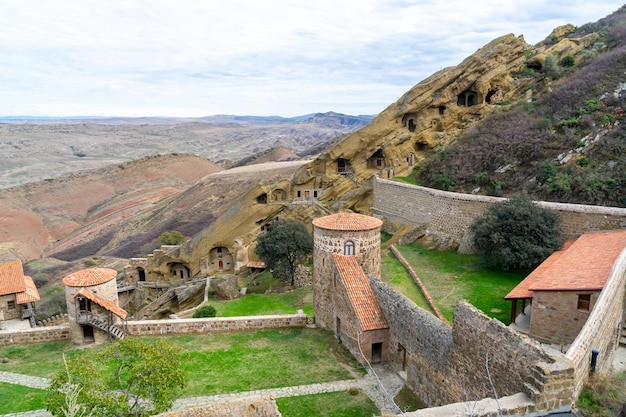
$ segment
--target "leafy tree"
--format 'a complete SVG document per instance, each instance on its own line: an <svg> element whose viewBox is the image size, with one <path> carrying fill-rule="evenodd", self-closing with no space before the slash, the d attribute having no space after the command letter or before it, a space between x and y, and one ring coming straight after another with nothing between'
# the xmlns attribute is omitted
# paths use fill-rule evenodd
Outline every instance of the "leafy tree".
<svg viewBox="0 0 626 417"><path fill-rule="evenodd" d="M164 245L177 245L184 242L186 240L184 235L178 231L166 231L161 234L157 239L157 243L159 246Z"/></svg>
<svg viewBox="0 0 626 417"><path fill-rule="evenodd" d="M66 369L55 375L50 383L46 399L46 407L54 416L79 415L91 415L95 417L132 416L141 417L153 415L170 409L176 397L178 388L182 388L186 385L184 372L179 365L179 350L164 341L149 343L130 338L113 343L101 352L91 351L66 361Z"/></svg>
<svg viewBox="0 0 626 417"><path fill-rule="evenodd" d="M311 235L307 230L304 224L293 220L277 220L272 222L270 231L258 237L255 252L265 263L268 268L273 271L276 277L295 285L295 274L297 265L303 262L313 251L313 239Z"/></svg>
<svg viewBox="0 0 626 417"><path fill-rule="evenodd" d="M528 195L522 194L516 194L507 200L494 204L486 211L484 215L476 219L470 227L474 235L474 243L483 256L483 260L489 265L499 267L505 270L534 267L545 259L562 245L559 213L536 205Z"/></svg>
<svg viewBox="0 0 626 417"><path fill-rule="evenodd" d="M201 307L199 309L195 311L192 317L195 318L211 318L216 316L216 310L213 306L209 305Z"/></svg>

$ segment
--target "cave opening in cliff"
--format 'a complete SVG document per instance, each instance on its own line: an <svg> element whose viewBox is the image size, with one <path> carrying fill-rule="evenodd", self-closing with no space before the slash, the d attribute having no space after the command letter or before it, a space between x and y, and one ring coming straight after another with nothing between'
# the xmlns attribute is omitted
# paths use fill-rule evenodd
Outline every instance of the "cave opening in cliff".
<svg viewBox="0 0 626 417"><path fill-rule="evenodd" d="M493 97L497 92L497 90L489 90L486 96L485 101L490 104Z"/></svg>
<svg viewBox="0 0 626 417"><path fill-rule="evenodd" d="M267 204L267 193L264 193L260 195L256 198L257 203L260 204Z"/></svg>
<svg viewBox="0 0 626 417"><path fill-rule="evenodd" d="M475 92L470 90L466 90L458 95L457 98L457 105L460 106L469 107L478 104L477 101L477 97Z"/></svg>
<svg viewBox="0 0 626 417"><path fill-rule="evenodd" d="M408 129L410 132L414 132L416 128L416 125L413 119L409 119L408 122Z"/></svg>
<svg viewBox="0 0 626 417"><path fill-rule="evenodd" d="M439 106L438 109L439 115L443 115L446 109L446 107L442 105L443 106Z"/></svg>
<svg viewBox="0 0 626 417"><path fill-rule="evenodd" d="M386 164L385 163L383 152L381 147L381 149L379 149L371 155L368 159L368 168L375 169L380 169L385 168Z"/></svg>

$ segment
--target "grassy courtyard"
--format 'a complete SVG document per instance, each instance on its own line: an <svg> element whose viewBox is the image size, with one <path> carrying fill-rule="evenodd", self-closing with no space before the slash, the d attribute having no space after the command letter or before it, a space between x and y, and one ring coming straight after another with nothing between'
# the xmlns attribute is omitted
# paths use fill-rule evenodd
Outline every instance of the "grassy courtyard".
<svg viewBox="0 0 626 417"><path fill-rule="evenodd" d="M396 247L411 265L428 290L437 307L448 320L452 321L454 309L460 300L466 300L490 316L508 324L511 304L502 298L519 283L531 271L502 271L495 269L486 268L481 264L479 255L462 255L455 251L442 251L430 250L422 245L397 245ZM430 309L419 289L403 266L387 249L383 255L383 279L425 309Z"/></svg>

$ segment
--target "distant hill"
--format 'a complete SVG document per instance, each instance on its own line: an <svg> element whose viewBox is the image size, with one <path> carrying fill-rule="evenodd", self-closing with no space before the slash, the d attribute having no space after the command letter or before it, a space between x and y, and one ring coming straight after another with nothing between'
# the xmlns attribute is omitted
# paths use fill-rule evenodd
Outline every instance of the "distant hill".
<svg viewBox="0 0 626 417"><path fill-rule="evenodd" d="M67 119L47 118L34 120L15 120L11 122L0 123L0 154L9 163L0 165L0 188L18 185L33 181L57 177L72 173L130 161L148 155L178 153L191 153L221 164L225 167L231 166L241 160L252 157L272 148L281 147L297 154L358 129L370 121L372 116L351 116L330 112L290 118L245 116L215 116L194 119L172 118L107 118Z"/></svg>

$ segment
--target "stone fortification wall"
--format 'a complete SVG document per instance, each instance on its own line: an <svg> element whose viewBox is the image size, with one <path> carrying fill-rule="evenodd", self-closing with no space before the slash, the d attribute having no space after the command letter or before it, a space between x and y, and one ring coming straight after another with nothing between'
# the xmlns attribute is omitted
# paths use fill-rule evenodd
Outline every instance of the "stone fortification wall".
<svg viewBox="0 0 626 417"><path fill-rule="evenodd" d="M502 198L447 192L373 177L373 211L375 215L385 217L391 222L412 225L418 227L426 227L429 234L451 241L458 245L469 242L467 231L475 218L481 216L490 205L503 200ZM583 233L591 231L622 229L626 227L626 209L609 207L558 203L538 202L540 206L556 210L561 214L563 231L566 239L575 239Z"/></svg>
<svg viewBox="0 0 626 417"><path fill-rule="evenodd" d="M457 307L452 329L441 321L383 283L372 279L371 285L390 326L390 363L397 369L406 371L408 385L430 406L477 400L485 397L517 395L521 392L526 400L524 407L528 410L540 411L551 410L571 410L574 385L574 370L570 361L558 352L546 353L540 344L510 329L497 320L491 319L467 303L462 303ZM489 379L486 366L487 359L493 387ZM528 407L528 400L534 405Z"/></svg>
<svg viewBox="0 0 626 417"><path fill-rule="evenodd" d="M65 324L57 326L36 328L16 331L12 332L0 332L0 345L4 346L5 345L31 343L49 342L53 341L70 340L71 336L70 331L69 324Z"/></svg>
<svg viewBox="0 0 626 417"><path fill-rule="evenodd" d="M160 414L156 417L282 417L274 399L270 397L253 397L251 398L233 399L228 401L216 402L206 406L190 408Z"/></svg>
<svg viewBox="0 0 626 417"><path fill-rule="evenodd" d="M575 366L575 395L578 396L582 390L584 384L587 380L590 371L592 350L598 350L598 355L596 371L600 373L607 372L611 366L611 359L617 343L624 319L624 303L626 288L626 250L624 250L613 265L610 275L599 297L584 326L568 350L566 356Z"/></svg>
<svg viewBox="0 0 626 417"><path fill-rule="evenodd" d="M128 335L154 335L200 333L233 332L238 331L253 331L265 329L270 329L290 327L306 327L307 316L303 313L287 315L250 316L240 317L216 318L186 319L150 320L134 321L129 321L125 324Z"/></svg>

